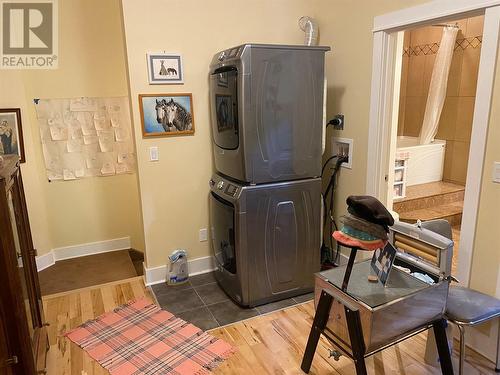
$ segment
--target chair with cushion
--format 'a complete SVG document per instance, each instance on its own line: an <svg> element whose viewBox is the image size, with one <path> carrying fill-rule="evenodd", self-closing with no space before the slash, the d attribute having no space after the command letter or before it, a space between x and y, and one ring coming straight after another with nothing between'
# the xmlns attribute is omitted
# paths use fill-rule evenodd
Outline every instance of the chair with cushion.
<svg viewBox="0 0 500 375"><path fill-rule="evenodd" d="M445 314L447 319L458 327L460 334L459 363L459 375L463 374L465 351L465 326L475 326L496 318L500 318L500 300L498 299L471 289L459 286L450 286L447 302L447 306ZM445 220L440 219L420 223L421 227L431 230L452 240L452 233L450 224ZM497 350L495 371L500 373L500 320L498 324Z"/></svg>

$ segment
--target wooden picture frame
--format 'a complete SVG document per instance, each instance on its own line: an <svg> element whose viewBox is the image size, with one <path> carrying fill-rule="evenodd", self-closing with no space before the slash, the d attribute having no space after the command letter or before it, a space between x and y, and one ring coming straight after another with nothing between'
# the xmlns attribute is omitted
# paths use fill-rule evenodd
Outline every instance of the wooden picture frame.
<svg viewBox="0 0 500 375"><path fill-rule="evenodd" d="M144 138L153 137L157 137L187 135L194 135L195 127L192 93L173 93L171 94L138 94L142 132Z"/></svg>
<svg viewBox="0 0 500 375"><path fill-rule="evenodd" d="M0 111L0 155L19 155L21 164L25 162L25 156L22 129L21 113L20 108L2 108Z"/></svg>

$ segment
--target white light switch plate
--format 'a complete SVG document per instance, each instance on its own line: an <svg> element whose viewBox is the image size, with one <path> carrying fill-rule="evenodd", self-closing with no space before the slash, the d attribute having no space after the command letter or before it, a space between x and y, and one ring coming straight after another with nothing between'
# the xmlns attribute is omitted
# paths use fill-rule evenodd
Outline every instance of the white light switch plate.
<svg viewBox="0 0 500 375"><path fill-rule="evenodd" d="M157 146L154 146L149 148L149 157L150 161L158 161L159 159L159 151Z"/></svg>
<svg viewBox="0 0 500 375"><path fill-rule="evenodd" d="M207 229L205 228L199 230L199 241L202 242L207 241Z"/></svg>
<svg viewBox="0 0 500 375"><path fill-rule="evenodd" d="M493 182L498 183L500 183L500 162L494 162L493 173Z"/></svg>

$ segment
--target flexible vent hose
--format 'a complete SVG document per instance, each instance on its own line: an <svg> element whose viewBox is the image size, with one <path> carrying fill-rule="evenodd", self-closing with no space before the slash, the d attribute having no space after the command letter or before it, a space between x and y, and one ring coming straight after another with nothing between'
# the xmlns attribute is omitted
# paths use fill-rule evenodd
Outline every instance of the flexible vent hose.
<svg viewBox="0 0 500 375"><path fill-rule="evenodd" d="M304 44L310 46L314 46L318 44L318 26L316 21L312 18L308 16L304 16L299 19L299 25L301 29L305 32L305 40Z"/></svg>

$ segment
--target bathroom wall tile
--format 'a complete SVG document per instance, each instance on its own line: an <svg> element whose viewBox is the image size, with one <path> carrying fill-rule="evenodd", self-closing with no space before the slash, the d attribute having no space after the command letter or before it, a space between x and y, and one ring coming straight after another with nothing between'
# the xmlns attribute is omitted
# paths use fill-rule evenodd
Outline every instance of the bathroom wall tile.
<svg viewBox="0 0 500 375"><path fill-rule="evenodd" d="M454 140L456 129L457 118L459 98L457 97L447 97L445 100L439 123L438 130L436 138L441 139L450 140Z"/></svg>
<svg viewBox="0 0 500 375"><path fill-rule="evenodd" d="M426 28L427 34L427 42L425 43L438 43L441 41L443 28L439 27L431 26Z"/></svg>
<svg viewBox="0 0 500 375"><path fill-rule="evenodd" d="M414 46L424 44L426 43L426 31L427 27L423 28L419 28L411 30L411 45Z"/></svg>
<svg viewBox="0 0 500 375"><path fill-rule="evenodd" d="M450 22L448 23L453 24L457 24L459 28L458 34L457 35L457 39L464 38L467 32L467 25L468 27L467 19L461 19L461 20Z"/></svg>
<svg viewBox="0 0 500 375"><path fill-rule="evenodd" d="M401 96L399 104L398 121L398 130L397 132L398 136L403 135L404 135L404 130L405 124L404 126L405 112L406 98Z"/></svg>
<svg viewBox="0 0 500 375"><path fill-rule="evenodd" d="M463 60L461 72L460 90L459 93L460 96L475 96L476 92L477 81L479 65L480 56L481 48L472 49L474 48L468 48L463 51Z"/></svg>
<svg viewBox="0 0 500 375"><path fill-rule="evenodd" d="M423 84L425 64L425 55L418 56L412 56L409 58L408 75L407 88L406 92L407 96L421 96L423 93Z"/></svg>
<svg viewBox="0 0 500 375"><path fill-rule="evenodd" d="M452 168L454 141L447 141L446 144L445 152L445 156L443 172L443 181L451 181L451 170Z"/></svg>
<svg viewBox="0 0 500 375"><path fill-rule="evenodd" d="M442 28L431 26L426 27L418 28L411 31L411 45L413 46L417 45L421 45L430 43L439 42L441 38L442 32Z"/></svg>
<svg viewBox="0 0 500 375"><path fill-rule="evenodd" d="M404 31L404 35L403 44L405 46L409 46L411 43L411 31Z"/></svg>
<svg viewBox="0 0 500 375"><path fill-rule="evenodd" d="M473 37L478 36L483 34L484 18L483 14L480 16L472 17L467 20L467 24L466 37Z"/></svg>
<svg viewBox="0 0 500 375"><path fill-rule="evenodd" d="M457 119L456 123L454 139L460 141L470 142L472 127L474 109L475 99L474 97L459 97L458 100L458 104Z"/></svg>
<svg viewBox="0 0 500 375"><path fill-rule="evenodd" d="M469 142L465 142L455 141L453 148L453 159L451 169L451 173L450 180L456 183L465 184L466 180L467 167L468 163L469 147Z"/></svg>
<svg viewBox="0 0 500 375"><path fill-rule="evenodd" d="M435 54L431 54L433 55L429 55L425 56L424 72L423 79L423 83L422 92L424 96L427 96L429 91L430 85L431 80L435 62L436 56Z"/></svg>
<svg viewBox="0 0 500 375"><path fill-rule="evenodd" d="M405 106L404 135L409 136L419 136L420 131L422 124L424 115L426 99L422 97L407 97Z"/></svg>
<svg viewBox="0 0 500 375"><path fill-rule="evenodd" d="M460 47L459 49L455 50L453 56L450 68L447 86L447 96L459 96L460 88L461 74L463 58L463 51Z"/></svg>
<svg viewBox="0 0 500 375"><path fill-rule="evenodd" d="M404 96L403 97L407 95L407 88L408 74L409 60L409 56L405 55L402 59L401 79L400 90L400 96Z"/></svg>

